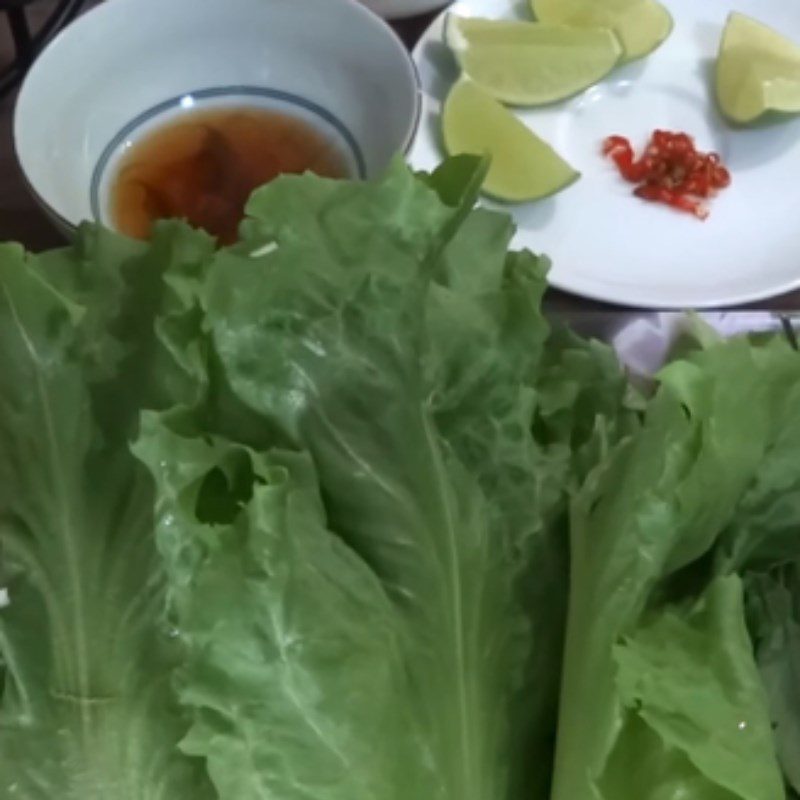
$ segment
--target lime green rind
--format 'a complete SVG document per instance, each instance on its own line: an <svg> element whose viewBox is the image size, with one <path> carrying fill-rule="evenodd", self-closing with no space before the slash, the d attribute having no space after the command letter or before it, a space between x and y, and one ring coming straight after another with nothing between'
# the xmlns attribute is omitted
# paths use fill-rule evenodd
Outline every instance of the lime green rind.
<svg viewBox="0 0 800 800"><path fill-rule="evenodd" d="M663 13L663 18L664 28L650 46L639 51L631 52L623 45L624 54L621 60L621 64L630 63L647 57L651 55L663 45L669 38L673 32L675 25L674 19L665 6L659 4L659 8Z"/></svg>
<svg viewBox="0 0 800 800"><path fill-rule="evenodd" d="M442 115L442 136L446 152L451 155L470 154L491 156L492 162L483 185L483 192L494 199L508 203L525 203L551 196L575 182L580 176L554 149L526 127L515 115L477 85L463 78L453 88L445 103Z"/></svg>
<svg viewBox="0 0 800 800"><path fill-rule="evenodd" d="M626 3L612 3L607 0L530 0L534 15L542 23L559 23L581 28L590 27L609 27L615 30L621 41L624 51L623 63L639 60L651 54L667 40L674 29L674 21L667 8L655 0L632 0Z"/></svg>
<svg viewBox="0 0 800 800"><path fill-rule="evenodd" d="M491 51L499 50L501 46L487 46L479 53L472 50L466 50L459 60L463 74L498 100L505 104L524 108L550 105L575 97L608 77L623 61L621 50L615 57L587 73L584 79L572 81L569 85L550 90L544 89L537 92L533 90L515 89L512 79L504 82L501 78L493 82L484 77L486 71L478 60L484 58L490 61L495 54ZM509 48L504 48L507 54Z"/></svg>
<svg viewBox="0 0 800 800"><path fill-rule="evenodd" d="M623 50L616 33L606 28L579 28L530 22L457 17L451 14L446 21L445 39L453 51L465 76L502 103L522 107L532 107L552 104L575 96L606 78L622 60Z"/></svg>
<svg viewBox="0 0 800 800"><path fill-rule="evenodd" d="M569 188L576 183L582 178L582 172L574 171L572 177L564 183L551 191L545 194L538 195L527 200L510 200L498 195L493 194L490 189L484 186L482 192L487 198L499 204L506 206L514 206L526 202L536 202L545 200L551 198Z"/></svg>
<svg viewBox="0 0 800 800"><path fill-rule="evenodd" d="M795 118L800 112L800 46L761 22L739 13L734 13L729 16L721 41L715 71L715 94L718 109L725 119L736 127L758 127L777 124Z"/></svg>
<svg viewBox="0 0 800 800"><path fill-rule="evenodd" d="M554 24L534 21L499 19L476 17L461 17L452 12L447 15L444 24L444 39L447 46L457 52L470 46L507 45L545 45L559 40L571 43L588 44L600 34L611 32L608 26L580 27L559 23Z"/></svg>

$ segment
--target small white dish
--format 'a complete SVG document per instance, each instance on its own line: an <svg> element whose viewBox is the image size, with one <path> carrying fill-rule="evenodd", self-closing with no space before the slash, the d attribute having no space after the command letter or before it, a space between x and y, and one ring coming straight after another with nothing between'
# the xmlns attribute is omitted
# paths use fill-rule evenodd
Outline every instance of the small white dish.
<svg viewBox="0 0 800 800"><path fill-rule="evenodd" d="M117 161L138 138L177 116L220 105L270 108L300 116L337 141L356 176L370 177L381 173L395 154L409 150L419 119L420 94L416 69L401 41L385 23L354 0L115 0L86 13L57 37L34 64L22 88L15 112L14 133L16 153L30 188L54 220L66 231L88 218L110 224L106 199Z"/></svg>
<svg viewBox="0 0 800 800"><path fill-rule="evenodd" d="M379 15L389 19L396 19L405 18L435 11L447 5L451 0L360 0Z"/></svg>
<svg viewBox="0 0 800 800"><path fill-rule="evenodd" d="M579 96L553 106L516 113L582 173L582 179L562 193L538 203L505 208L512 213L519 230L513 245L548 254L554 262L549 281L556 287L586 297L625 305L657 308L716 307L756 301L800 287L800 119L767 128L736 131L719 117L713 95L713 66L725 20L733 9L757 18L800 42L800 0L662 0L674 17L675 29L666 43L649 58L617 69L609 78ZM732 172L733 185L712 201L710 218L705 222L631 197L631 188L600 153L603 138L612 134L625 135L639 150L657 127L693 134L699 149L719 151ZM410 160L415 167L428 170L441 160L439 111L441 103L457 75L455 62L443 43L443 14L423 37L415 52L424 91L423 120ZM527 0L459 0L451 8L452 13L493 18L529 18Z"/></svg>

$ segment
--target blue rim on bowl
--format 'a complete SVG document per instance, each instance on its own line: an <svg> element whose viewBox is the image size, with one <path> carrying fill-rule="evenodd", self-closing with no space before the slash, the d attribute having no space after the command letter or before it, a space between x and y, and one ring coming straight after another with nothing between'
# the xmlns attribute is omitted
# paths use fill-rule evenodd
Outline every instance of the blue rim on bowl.
<svg viewBox="0 0 800 800"><path fill-rule="evenodd" d="M354 167L354 178L366 179L366 165L362 150L352 133L338 117L327 109L301 96L280 90L250 86L230 86L209 88L183 94L165 101L141 113L122 128L104 149L93 172L90 188L90 204L94 221L106 224L106 216L103 211L102 188L108 177L109 168L125 143L139 130L168 112L184 108L194 108L198 102L213 100L253 99L270 101L272 105L264 105L265 110L273 108L278 104L307 114L333 130L347 148Z"/></svg>

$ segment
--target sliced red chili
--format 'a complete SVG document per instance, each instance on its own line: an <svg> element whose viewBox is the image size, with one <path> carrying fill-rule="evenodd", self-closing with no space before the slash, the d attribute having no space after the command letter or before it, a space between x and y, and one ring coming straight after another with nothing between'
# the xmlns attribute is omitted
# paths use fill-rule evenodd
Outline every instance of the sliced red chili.
<svg viewBox="0 0 800 800"><path fill-rule="evenodd" d="M654 132L641 157L637 160L630 142L624 137L616 135L607 138L603 144L603 153L614 161L622 177L628 181L637 185L633 192L637 197L650 202L658 202L691 214L700 219L706 219L709 213L708 206L700 200L712 197L718 190L726 188L731 184L731 173L722 165L720 154L713 152L705 154L696 150L693 139L687 133L675 133L659 129Z"/></svg>
<svg viewBox="0 0 800 800"><path fill-rule="evenodd" d="M706 219L710 213L704 204L688 195L679 193L671 189L651 184L645 184L634 190L635 196L647 201L661 203L681 211L689 213L702 220Z"/></svg>
<svg viewBox="0 0 800 800"><path fill-rule="evenodd" d="M727 188L731 183L731 177L729 171L724 167L720 166L715 169L715 185L719 188Z"/></svg>

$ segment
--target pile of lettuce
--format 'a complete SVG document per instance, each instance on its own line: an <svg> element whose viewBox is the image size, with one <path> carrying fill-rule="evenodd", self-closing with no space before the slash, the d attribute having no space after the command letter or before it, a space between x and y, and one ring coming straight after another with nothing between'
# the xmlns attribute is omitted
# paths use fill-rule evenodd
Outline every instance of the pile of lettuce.
<svg viewBox="0 0 800 800"><path fill-rule="evenodd" d="M783 800L800 796L800 356L784 341L721 341L701 330L647 397L634 392L609 349L547 324L539 308L548 270L544 258L507 251L513 230L506 216L472 208L482 165L462 157L426 177L396 166L378 183L342 183L310 177L280 179L253 197L238 245L217 251L209 238L178 223L163 224L148 245L88 226L67 249L34 257L11 245L0 248L0 755L0 798L12 800Z"/></svg>

